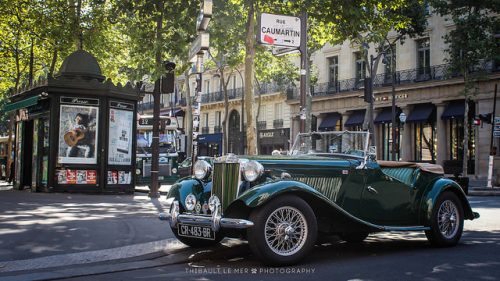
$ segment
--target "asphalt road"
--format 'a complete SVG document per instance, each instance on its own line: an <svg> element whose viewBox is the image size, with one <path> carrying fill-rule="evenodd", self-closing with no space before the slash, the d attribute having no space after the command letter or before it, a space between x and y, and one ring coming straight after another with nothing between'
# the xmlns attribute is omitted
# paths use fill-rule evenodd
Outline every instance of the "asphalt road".
<svg viewBox="0 0 500 281"><path fill-rule="evenodd" d="M305 279L324 280L464 280L500 280L500 202L499 197L469 197L473 208L481 214L481 219L473 221L466 221L464 234L460 244L455 247L439 249L430 247L423 233L383 233L372 235L362 245L354 246L338 241L317 246L302 264L293 267L275 268L264 267L249 252L248 247L244 247L227 257L151 268L74 278L65 280L236 280L301 280ZM198 251L191 250L194 256Z"/></svg>
<svg viewBox="0 0 500 281"><path fill-rule="evenodd" d="M28 191L0 191L0 262L5 261L22 260L57 255L107 249L173 238L173 235L165 225L158 223L157 215L158 209L145 194L127 195L92 195L61 193L32 193Z"/></svg>

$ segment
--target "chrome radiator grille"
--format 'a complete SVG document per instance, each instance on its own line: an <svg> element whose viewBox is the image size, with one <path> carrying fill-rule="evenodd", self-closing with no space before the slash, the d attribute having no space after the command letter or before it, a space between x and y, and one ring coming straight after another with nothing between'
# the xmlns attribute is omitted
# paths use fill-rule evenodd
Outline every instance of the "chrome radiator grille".
<svg viewBox="0 0 500 281"><path fill-rule="evenodd" d="M213 182L212 191L212 195L216 195L220 199L223 212L230 203L236 199L238 191L240 176L240 163L214 163L213 176L212 180Z"/></svg>

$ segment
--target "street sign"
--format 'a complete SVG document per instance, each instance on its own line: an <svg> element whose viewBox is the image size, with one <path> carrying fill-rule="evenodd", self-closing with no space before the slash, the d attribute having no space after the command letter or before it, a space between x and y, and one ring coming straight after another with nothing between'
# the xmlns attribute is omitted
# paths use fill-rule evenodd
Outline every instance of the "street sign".
<svg viewBox="0 0 500 281"><path fill-rule="evenodd" d="M196 26L197 31L206 31L209 23L212 16L212 11L213 5L212 0L203 0L201 4L200 11L200 12L197 18Z"/></svg>
<svg viewBox="0 0 500 281"><path fill-rule="evenodd" d="M495 131L494 130L493 135L495 138L499 138L500 136L500 131Z"/></svg>
<svg viewBox="0 0 500 281"><path fill-rule="evenodd" d="M301 51L297 48L285 47L281 47L273 46L271 50L272 54L276 56L281 56L294 53L298 53Z"/></svg>
<svg viewBox="0 0 500 281"><path fill-rule="evenodd" d="M189 54L189 60L191 61L195 59L198 54L202 54L204 50L208 50L209 46L209 33L201 32L203 33L199 33L199 34L195 41L191 44Z"/></svg>
<svg viewBox="0 0 500 281"><path fill-rule="evenodd" d="M271 14L267 13L261 13L259 23L257 39L260 44L277 46L288 47L299 47L301 39L301 19L298 17Z"/></svg>

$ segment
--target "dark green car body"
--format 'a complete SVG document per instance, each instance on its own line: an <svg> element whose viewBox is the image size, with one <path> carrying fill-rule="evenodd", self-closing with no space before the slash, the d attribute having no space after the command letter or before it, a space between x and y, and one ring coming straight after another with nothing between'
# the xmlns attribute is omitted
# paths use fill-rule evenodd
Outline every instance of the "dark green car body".
<svg viewBox="0 0 500 281"><path fill-rule="evenodd" d="M276 265L294 264L303 258L312 248L318 236L338 235L347 242L361 242L371 233L383 231L424 231L431 244L442 247L457 245L463 230L463 221L478 218L479 214L473 212L464 191L457 183L444 177L442 166L418 163L387 161L376 161L368 146L368 138L361 132L333 132L337 134L319 133L303 135L312 139L308 142L297 141L297 154L270 156L240 156L229 155L214 160L211 164L201 160L195 164L194 171L199 171L198 175L184 178L173 184L167 196L172 202L169 214L160 214L160 219L169 220L173 232L182 242L195 247L212 245L224 237L247 239L253 252L266 263Z"/></svg>
<svg viewBox="0 0 500 281"><path fill-rule="evenodd" d="M229 217L247 219L251 209L259 207L275 197L288 193L301 197L312 206L318 218L323 218L324 224L320 224L320 231L328 232L365 231L372 232L390 230L423 230L428 228L432 211L439 194L445 191L451 191L459 197L463 204L465 219L474 219L474 214L462 189L457 183L440 175L422 171L417 168L381 168L377 162L368 162L366 169L357 169L361 160L347 159L334 159L326 157L299 157L287 156L251 157L242 157L257 161L265 167L265 174L262 179L252 185L224 208L223 215ZM211 194L212 184L210 179L205 181L190 178L181 180L171 187L167 198L174 198L180 202L181 209L185 208L184 203L185 197L190 193L194 194L201 204L207 203ZM390 170L401 170L406 169L410 175L398 175ZM376 190L376 194L367 190L368 185ZM282 173L288 173L290 178L281 178Z"/></svg>

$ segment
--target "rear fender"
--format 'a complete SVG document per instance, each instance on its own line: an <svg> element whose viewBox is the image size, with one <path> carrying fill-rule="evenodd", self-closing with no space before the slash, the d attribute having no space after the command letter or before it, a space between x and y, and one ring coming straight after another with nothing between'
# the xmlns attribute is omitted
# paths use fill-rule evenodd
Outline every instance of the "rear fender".
<svg viewBox="0 0 500 281"><path fill-rule="evenodd" d="M435 204L438 198L442 193L447 191L455 193L460 200L462 204L464 211L464 215L465 219L473 220L476 217L472 210L469 202L465 194L460 185L452 180L444 178L441 178L433 183L433 186L427 194L423 199L421 204L421 216L423 219L422 225L429 226L431 221L432 213L435 207Z"/></svg>

